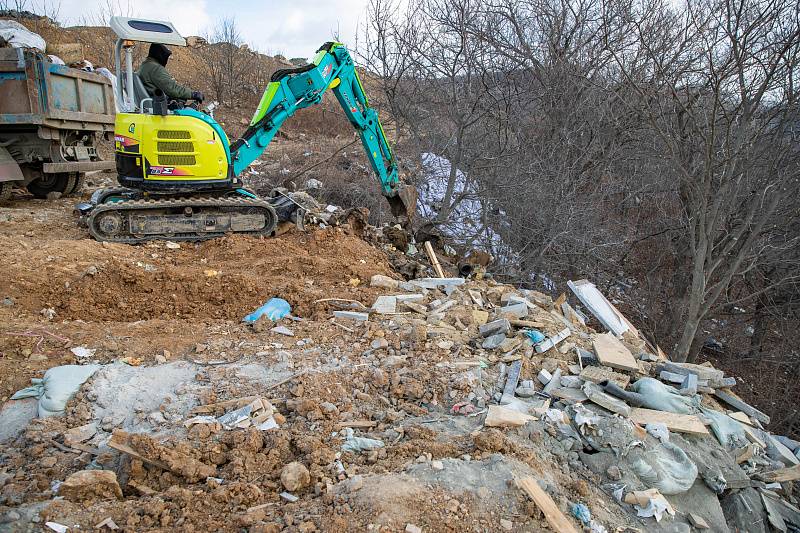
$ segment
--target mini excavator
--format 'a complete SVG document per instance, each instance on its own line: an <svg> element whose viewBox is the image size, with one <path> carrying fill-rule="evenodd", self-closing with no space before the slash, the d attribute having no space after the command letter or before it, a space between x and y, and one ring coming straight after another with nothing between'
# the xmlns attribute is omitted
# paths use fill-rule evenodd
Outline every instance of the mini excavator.
<svg viewBox="0 0 800 533"><path fill-rule="evenodd" d="M324 43L310 63L301 67L278 70L274 73L245 132L231 144L223 129L213 118L213 109L200 110L198 103L168 102L163 94L150 95L133 70L132 49L136 42L186 46L186 42L169 22L113 16L109 24L117 36L115 51L116 70L119 76L115 89L117 101L124 111L117 113L115 124L115 156L119 187L96 190L90 201L76 207L96 240L124 243L137 243L158 239L181 240L203 240L231 233L272 236L279 221L279 211L276 206L284 197L262 198L244 187L240 176L267 148L284 122L297 111L320 103L326 90L331 89L358 135L394 216L406 222L412 218L416 202L416 189L400 183L396 161L375 110L370 107L350 54L340 42ZM123 50L125 66L121 68Z"/></svg>

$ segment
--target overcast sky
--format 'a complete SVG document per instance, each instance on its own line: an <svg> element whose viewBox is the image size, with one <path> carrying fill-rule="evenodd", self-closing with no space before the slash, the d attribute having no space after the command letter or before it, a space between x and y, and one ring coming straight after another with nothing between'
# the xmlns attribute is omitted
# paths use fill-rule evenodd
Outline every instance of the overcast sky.
<svg viewBox="0 0 800 533"><path fill-rule="evenodd" d="M274 54L280 53L289 57L311 57L320 45L330 40L337 31L345 44L354 45L357 24L363 19L368 0L339 0L332 2L308 0L208 0L61 0L60 19L64 25L73 25L85 20L95 20L110 2L126 11L129 5L134 16L153 19L165 19L171 21L183 36L207 34L216 21L224 17L234 16L245 41L263 53ZM50 5L58 2L51 0Z"/></svg>

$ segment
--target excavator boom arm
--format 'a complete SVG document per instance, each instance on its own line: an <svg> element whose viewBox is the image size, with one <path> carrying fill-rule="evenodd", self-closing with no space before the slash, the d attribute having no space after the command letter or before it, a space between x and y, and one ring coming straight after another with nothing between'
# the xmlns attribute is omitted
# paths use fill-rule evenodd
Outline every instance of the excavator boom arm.
<svg viewBox="0 0 800 533"><path fill-rule="evenodd" d="M331 42L322 46L310 64L302 67L280 70L273 74L247 130L231 147L234 174L238 175L264 152L284 122L298 110L320 103L326 90L331 89L336 97L349 121L358 134L371 165L380 182L382 193L389 199L394 215L411 218L415 209L416 197L412 188L403 187L399 181L397 165L376 112L369 104L351 56L343 45Z"/></svg>

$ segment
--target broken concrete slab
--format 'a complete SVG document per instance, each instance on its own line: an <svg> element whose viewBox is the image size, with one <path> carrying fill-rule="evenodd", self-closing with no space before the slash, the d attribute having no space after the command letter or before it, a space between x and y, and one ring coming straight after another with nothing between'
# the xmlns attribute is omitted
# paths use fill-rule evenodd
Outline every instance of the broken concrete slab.
<svg viewBox="0 0 800 533"><path fill-rule="evenodd" d="M558 368L552 373L552 377L542 390L543 394L551 394L553 390L561 387L560 379L562 374L561 368Z"/></svg>
<svg viewBox="0 0 800 533"><path fill-rule="evenodd" d="M720 400L738 410L743 412L756 419L763 424L768 425L770 422L770 417L759 410L751 406L729 392L722 390L716 390L713 395Z"/></svg>
<svg viewBox="0 0 800 533"><path fill-rule="evenodd" d="M522 366L522 360L517 360L512 363L509 370L506 382L500 402L501 405L505 405L510 403L514 400L515 392L518 384Z"/></svg>
<svg viewBox="0 0 800 533"><path fill-rule="evenodd" d="M617 384L620 388L625 389L630 382L630 376L616 372L610 368L599 366L587 366L580 372L579 377L585 381L589 381L594 383L599 384L605 381L610 381Z"/></svg>
<svg viewBox="0 0 800 533"><path fill-rule="evenodd" d="M501 333L486 337L482 344L482 348L489 350L495 349L500 347L506 339L505 335Z"/></svg>
<svg viewBox="0 0 800 533"><path fill-rule="evenodd" d="M337 310L333 312L333 313L336 318L343 319L351 320L359 322L363 322L368 321L369 317L368 313L364 313L351 311L345 311Z"/></svg>
<svg viewBox="0 0 800 533"><path fill-rule="evenodd" d="M598 405L614 413L620 414L624 416L629 416L631 412L631 407L621 400L605 393L599 386L590 382L586 382L583 387L582 390L589 400Z"/></svg>
<svg viewBox="0 0 800 533"><path fill-rule="evenodd" d="M379 296L373 304L371 308L373 312L380 314L395 314L397 310L397 298L394 296Z"/></svg>
<svg viewBox="0 0 800 533"><path fill-rule="evenodd" d="M681 384L679 391L681 395L689 396L693 396L697 394L698 386L698 376L693 373L689 373L685 378Z"/></svg>
<svg viewBox="0 0 800 533"><path fill-rule="evenodd" d="M535 349L537 353L543 353L554 347L565 339L570 336L571 332L567 327L556 334L540 342L535 345Z"/></svg>
<svg viewBox="0 0 800 533"><path fill-rule="evenodd" d="M523 319L528 316L528 307L524 303L520 302L507 305L499 309L499 315L505 318L518 320Z"/></svg>
<svg viewBox="0 0 800 533"><path fill-rule="evenodd" d="M479 327L479 332L482 337L488 337L499 334L504 334L509 332L511 328L510 322L504 318L489 322Z"/></svg>
<svg viewBox="0 0 800 533"><path fill-rule="evenodd" d="M420 278L409 281L409 283L415 286L426 289L432 289L448 287L456 287L464 284L466 280L463 278Z"/></svg>
<svg viewBox="0 0 800 533"><path fill-rule="evenodd" d="M392 289L398 288L400 283L399 281L384 275L376 274L371 277L370 282L370 287L376 287Z"/></svg>
<svg viewBox="0 0 800 533"><path fill-rule="evenodd" d="M639 372L639 367L636 360L631 352L615 337L610 333L594 335L593 344L598 360L602 365L617 369L635 372Z"/></svg>

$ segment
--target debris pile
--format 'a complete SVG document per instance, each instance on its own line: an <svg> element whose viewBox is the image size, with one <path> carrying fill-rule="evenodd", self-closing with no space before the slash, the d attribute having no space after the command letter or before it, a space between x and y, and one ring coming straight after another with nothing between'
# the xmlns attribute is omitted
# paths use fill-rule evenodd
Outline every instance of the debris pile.
<svg viewBox="0 0 800 533"><path fill-rule="evenodd" d="M651 343L586 279L568 283L572 294L557 297L504 285L481 275L469 278L424 277L402 280L376 268L373 275L350 282L353 298L321 297L297 306L296 294L275 294L242 321L225 322L216 338L144 363L131 354L114 362L97 360L103 350L85 347L76 356L88 371L59 394L60 404L47 406L54 416L33 419L19 437L8 440L0 458L0 522L14 525L38 521L50 528L191 529L271 531L582 531L796 531L800 526L793 481L800 479L800 443L765 431L770 417L741 400L734 392L737 380L708 365L673 363ZM60 371L57 367L23 395L39 395ZM344 232L349 228L333 227L316 232Z"/></svg>

